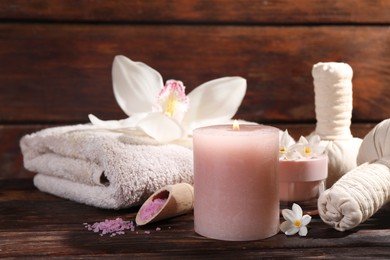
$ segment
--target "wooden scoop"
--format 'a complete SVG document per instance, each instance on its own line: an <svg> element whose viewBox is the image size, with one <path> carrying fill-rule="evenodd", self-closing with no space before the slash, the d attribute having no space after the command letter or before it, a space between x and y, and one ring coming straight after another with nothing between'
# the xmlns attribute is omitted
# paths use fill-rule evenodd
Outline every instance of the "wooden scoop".
<svg viewBox="0 0 390 260"><path fill-rule="evenodd" d="M180 184L168 185L160 189L150 196L143 204L138 212L135 220L137 225L144 225L150 223L180 215L185 214L193 210L194 196L193 188L190 184L184 183L178 183Z"/></svg>

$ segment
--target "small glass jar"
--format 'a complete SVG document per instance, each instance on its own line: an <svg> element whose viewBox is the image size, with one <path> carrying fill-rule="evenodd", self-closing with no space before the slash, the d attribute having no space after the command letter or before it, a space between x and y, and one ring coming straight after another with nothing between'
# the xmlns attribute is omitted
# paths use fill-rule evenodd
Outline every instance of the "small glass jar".
<svg viewBox="0 0 390 260"><path fill-rule="evenodd" d="M281 210L287 208L291 209L293 203L299 204L305 214L314 215L318 214L317 201L320 195L325 189L325 182L328 175L328 159L326 154L310 158L306 158L295 160L285 160L283 159L279 160L279 188L280 208Z"/></svg>

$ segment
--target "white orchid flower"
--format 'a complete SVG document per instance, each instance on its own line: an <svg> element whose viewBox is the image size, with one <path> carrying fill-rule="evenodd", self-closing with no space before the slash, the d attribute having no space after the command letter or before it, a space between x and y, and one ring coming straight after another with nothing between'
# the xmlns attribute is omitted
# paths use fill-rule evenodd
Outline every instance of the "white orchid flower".
<svg viewBox="0 0 390 260"><path fill-rule="evenodd" d="M292 210L288 209L284 209L282 210L282 214L285 220L280 226L281 231L287 235L293 235L297 233L301 236L306 236L308 232L308 230L306 226L310 223L311 219L311 216L307 215L303 215L303 213L302 209L299 205L294 203L292 207Z"/></svg>
<svg viewBox="0 0 390 260"><path fill-rule="evenodd" d="M148 135L160 142L169 142L192 134L192 130L198 127L215 124L220 124L228 122L238 110L246 91L246 79L239 77L225 77L209 81L197 87L189 94L185 96L185 87L181 81L169 80L164 87L161 74L142 62L135 62L124 56L115 56L112 69L112 75L114 94L118 104L129 117L128 119L103 121L92 115L88 115L92 124L108 129L129 128L140 128Z"/></svg>

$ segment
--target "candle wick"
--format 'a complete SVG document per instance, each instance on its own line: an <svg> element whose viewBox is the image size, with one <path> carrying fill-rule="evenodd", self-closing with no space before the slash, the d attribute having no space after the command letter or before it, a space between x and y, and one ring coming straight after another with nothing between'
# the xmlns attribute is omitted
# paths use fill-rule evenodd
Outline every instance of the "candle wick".
<svg viewBox="0 0 390 260"><path fill-rule="evenodd" d="M234 131L239 131L240 129L240 128L239 124L237 120L234 120L233 126L232 127Z"/></svg>

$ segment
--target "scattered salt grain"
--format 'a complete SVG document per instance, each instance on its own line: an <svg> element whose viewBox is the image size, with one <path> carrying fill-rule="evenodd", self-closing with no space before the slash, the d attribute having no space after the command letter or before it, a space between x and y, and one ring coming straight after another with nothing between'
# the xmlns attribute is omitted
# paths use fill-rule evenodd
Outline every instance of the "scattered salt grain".
<svg viewBox="0 0 390 260"><path fill-rule="evenodd" d="M101 222L96 222L93 224L83 223L84 227L90 231L92 231L101 235L99 236L109 235L113 237L117 235L121 235L125 234L125 230L130 230L131 232L135 232L135 234L140 234L138 233L140 232L136 231L136 226L135 222L131 221L125 221L121 218L117 218L113 220L110 220L107 219ZM144 234L151 234L151 231L147 230L143 231ZM155 231L162 231L161 227L156 227ZM169 230L172 227L168 227Z"/></svg>
<svg viewBox="0 0 390 260"><path fill-rule="evenodd" d="M118 235L121 235L126 233L123 231L129 229L134 232L135 226L133 221L125 221L121 218L117 218L114 220L110 220L106 219L105 221L99 222L95 222L95 223L91 225L87 223L83 223L84 226L90 231L92 231L96 233L100 233L100 237L106 234L110 234L111 237Z"/></svg>

